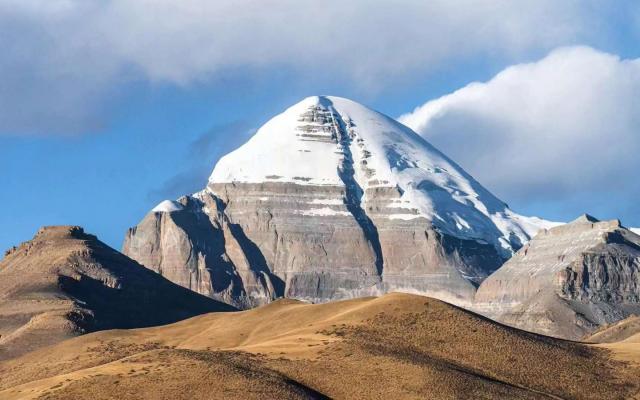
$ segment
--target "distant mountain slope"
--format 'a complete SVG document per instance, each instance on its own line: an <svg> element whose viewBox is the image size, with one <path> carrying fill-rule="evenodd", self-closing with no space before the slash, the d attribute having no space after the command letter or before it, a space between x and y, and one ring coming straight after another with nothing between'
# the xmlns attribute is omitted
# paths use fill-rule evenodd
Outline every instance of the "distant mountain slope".
<svg viewBox="0 0 640 400"><path fill-rule="evenodd" d="M177 200L162 202L126 235L123 252L149 268L182 285L203 294L245 308L265 303L282 296L318 302L398 291L426 294L459 304L471 301L477 285L542 228L553 226L549 221L517 215L455 163L407 127L380 113L348 99L329 96L313 96L298 103L268 121L246 144L219 160L204 191Z"/></svg>
<svg viewBox="0 0 640 400"><path fill-rule="evenodd" d="M101 242L94 236L85 233L82 228L74 226L55 226L41 228L33 239L9 250L0 264L0 359L21 354L35 348L51 344L82 333L105 329L120 328L134 328L165 324L206 312L228 310L232 308L178 286L145 268Z"/></svg>
<svg viewBox="0 0 640 400"><path fill-rule="evenodd" d="M627 399L638 393L640 378L636 371L610 359L608 352L576 343L531 334L503 326L471 313L430 298L403 294L391 294L386 296L312 305L286 299L245 312L208 314L167 326L130 331L110 331L86 335L0 364L0 397L7 400L44 396L48 399L208 399L320 398L353 399L357 398L496 399Z"/></svg>
<svg viewBox="0 0 640 400"><path fill-rule="evenodd" d="M603 325L618 321L632 314L640 313L640 236L623 227L618 220L600 221L588 215L584 215L573 222L541 232L481 284L476 294L475 309L502 322L527 330L572 339L579 339Z"/></svg>

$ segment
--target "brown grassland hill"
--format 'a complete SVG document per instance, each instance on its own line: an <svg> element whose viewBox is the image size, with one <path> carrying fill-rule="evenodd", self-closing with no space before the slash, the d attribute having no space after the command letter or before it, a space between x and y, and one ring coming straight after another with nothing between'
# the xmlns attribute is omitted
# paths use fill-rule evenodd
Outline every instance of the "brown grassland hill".
<svg viewBox="0 0 640 400"><path fill-rule="evenodd" d="M209 399L320 398L543 399L624 399L636 396L640 388L640 375L635 365L618 357L611 349L535 335L501 325L474 314L433 299L407 294L391 294L376 298L366 298L316 305L290 300L280 300L260 308L235 313L210 313L169 325L143 329L102 331L74 338L0 363L0 399Z"/></svg>
<svg viewBox="0 0 640 400"><path fill-rule="evenodd" d="M230 310L234 308L190 291L167 280L106 245L77 226L51 226L41 228L33 239L7 251L0 263L0 360L5 359L88 332L106 329L144 327L167 324L207 312Z"/></svg>

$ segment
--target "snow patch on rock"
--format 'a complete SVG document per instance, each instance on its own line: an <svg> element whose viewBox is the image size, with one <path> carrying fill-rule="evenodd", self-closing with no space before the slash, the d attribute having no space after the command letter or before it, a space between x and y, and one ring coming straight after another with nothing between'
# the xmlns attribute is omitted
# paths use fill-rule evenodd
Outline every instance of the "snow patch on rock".
<svg viewBox="0 0 640 400"><path fill-rule="evenodd" d="M183 205L176 201L170 200L164 200L152 209L152 212L173 212L182 210L184 207Z"/></svg>
<svg viewBox="0 0 640 400"><path fill-rule="evenodd" d="M302 215L311 216L351 216L351 212L335 210L328 207L321 208L302 211Z"/></svg>

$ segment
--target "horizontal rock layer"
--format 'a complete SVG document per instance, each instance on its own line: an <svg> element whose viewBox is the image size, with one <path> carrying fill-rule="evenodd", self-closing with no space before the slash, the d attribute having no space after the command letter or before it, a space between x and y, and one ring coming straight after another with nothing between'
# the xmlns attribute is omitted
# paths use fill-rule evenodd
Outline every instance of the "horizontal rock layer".
<svg viewBox="0 0 640 400"><path fill-rule="evenodd" d="M183 209L171 212L150 212L137 227L128 230L123 249L124 253L176 283L205 295L245 308L261 305L278 297L288 297L318 302L399 291L427 294L461 304L472 300L475 290L474 283L480 281L501 264L502 260L493 246L456 238L437 232L424 218L394 219L372 209L356 218L344 202L344 189L336 186L305 186L293 184L264 183L211 185L207 191L180 199Z"/></svg>

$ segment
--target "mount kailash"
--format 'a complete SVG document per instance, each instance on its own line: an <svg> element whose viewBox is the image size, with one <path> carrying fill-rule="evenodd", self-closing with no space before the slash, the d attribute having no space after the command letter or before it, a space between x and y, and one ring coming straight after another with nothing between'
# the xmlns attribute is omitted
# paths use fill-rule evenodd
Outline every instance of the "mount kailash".
<svg viewBox="0 0 640 400"><path fill-rule="evenodd" d="M326 96L313 96L305 99L268 121L249 141L217 162L205 189L174 201L166 200L149 212L139 224L127 233L123 250L125 254L174 282L197 292L241 308L254 307L282 296L318 302L400 291L426 295L463 305L472 301L478 285L541 229L555 226L551 222L515 213L454 162L412 130L393 119L348 99Z"/></svg>

